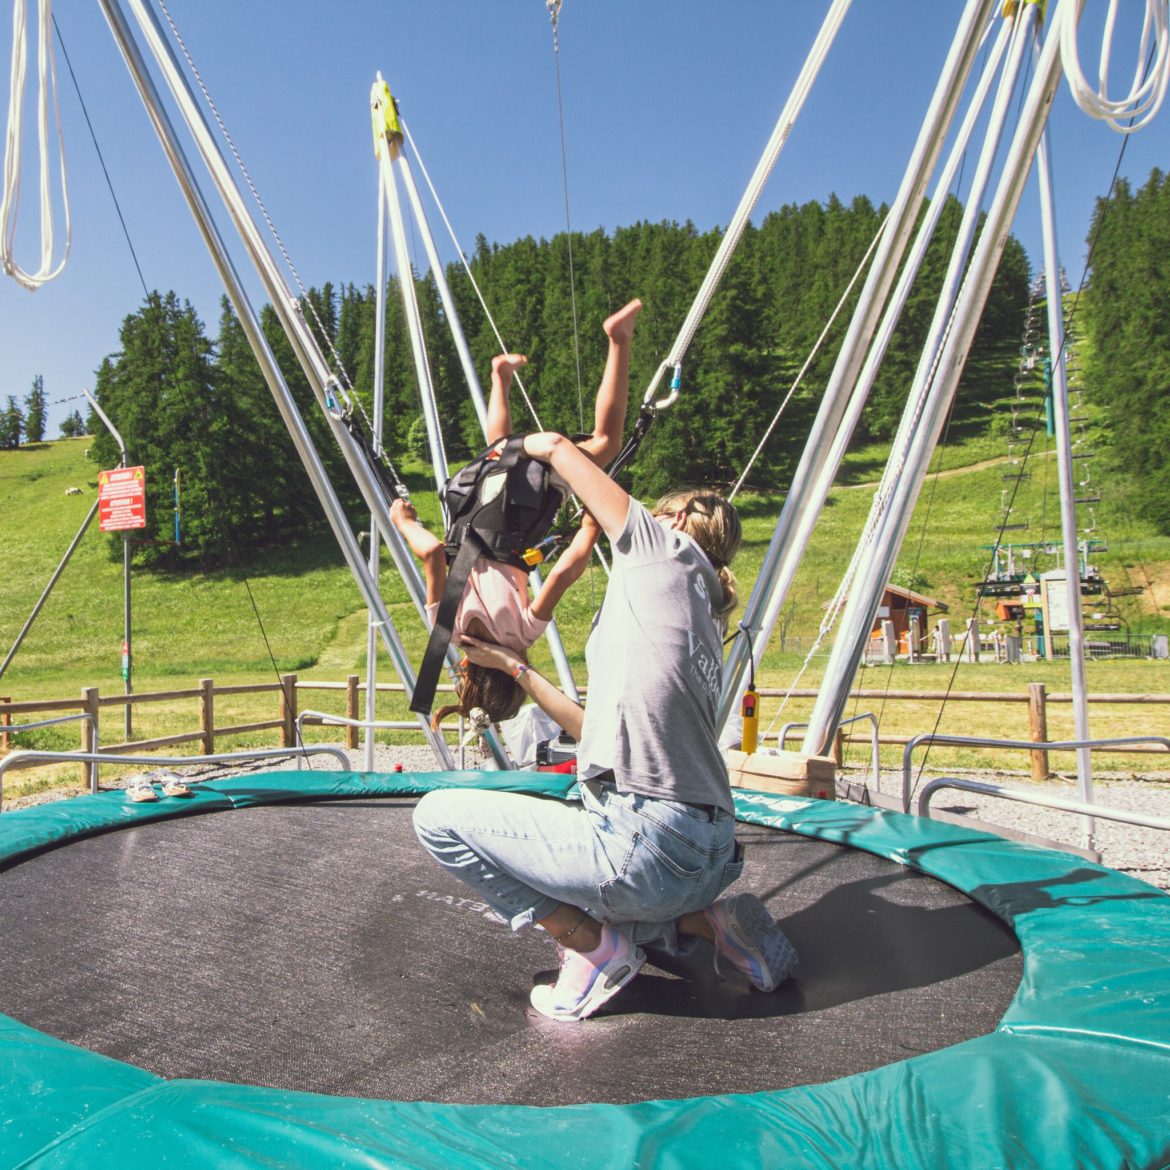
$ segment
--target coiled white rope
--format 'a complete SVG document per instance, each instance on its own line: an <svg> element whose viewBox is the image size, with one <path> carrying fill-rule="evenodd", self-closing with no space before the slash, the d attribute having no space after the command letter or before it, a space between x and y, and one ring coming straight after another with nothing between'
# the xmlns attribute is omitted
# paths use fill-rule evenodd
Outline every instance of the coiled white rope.
<svg viewBox="0 0 1170 1170"><path fill-rule="evenodd" d="M1091 117L1103 121L1118 133L1129 134L1146 126L1157 114L1165 98L1170 71L1170 0L1146 0L1141 40L1133 80L1128 93L1120 98L1109 98L1108 79L1119 0L1111 0L1103 32L1096 90L1091 87L1081 70L1077 40L1079 5L1065 4L1060 7L1058 15L1062 63L1070 91L1079 108Z"/></svg>
<svg viewBox="0 0 1170 1170"><path fill-rule="evenodd" d="M41 226L41 249L40 266L36 272L27 272L15 261L15 237L19 210L22 158L23 110L27 64L27 0L14 0L13 33L9 107L4 166L3 196L0 202L0 267L23 287L33 291L58 276L64 268L71 246L71 227L64 146L57 95L55 66L52 51L51 0L39 0L38 25L39 40L38 51L39 90L37 106L38 139L40 154L39 182ZM57 133L61 191L65 231L65 244L60 260L54 265L55 237L50 160L49 123L50 98Z"/></svg>

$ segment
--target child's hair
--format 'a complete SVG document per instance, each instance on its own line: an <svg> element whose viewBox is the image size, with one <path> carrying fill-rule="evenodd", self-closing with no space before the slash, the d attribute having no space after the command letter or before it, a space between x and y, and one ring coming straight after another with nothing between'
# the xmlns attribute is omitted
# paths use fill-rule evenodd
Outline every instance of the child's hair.
<svg viewBox="0 0 1170 1170"><path fill-rule="evenodd" d="M729 566L741 545L742 529L737 510L731 502L716 493L703 489L678 489L661 498L652 510L654 516L674 515L681 511L686 513L684 530L700 547L716 569L723 591L722 602L716 606L716 616L723 624L738 604L737 581Z"/></svg>
<svg viewBox="0 0 1170 1170"><path fill-rule="evenodd" d="M506 720L517 714L526 696L519 682L503 671L464 661L458 669L456 684L458 702L439 708L432 717L431 725L433 730L438 730L441 723L447 716L457 714L468 718L476 707L482 709L493 723Z"/></svg>

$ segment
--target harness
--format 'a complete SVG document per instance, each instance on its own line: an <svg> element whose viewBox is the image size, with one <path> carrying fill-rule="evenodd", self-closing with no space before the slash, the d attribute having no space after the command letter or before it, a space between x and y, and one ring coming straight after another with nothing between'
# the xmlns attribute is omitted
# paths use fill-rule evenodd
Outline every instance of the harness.
<svg viewBox="0 0 1170 1170"><path fill-rule="evenodd" d="M416 681L410 707L416 714L429 714L453 629L455 617L474 562L480 556L528 571L543 558L537 548L553 524L564 497L564 489L555 485L549 466L523 455L523 435L515 434L491 445L447 481L440 494L448 517L445 551L448 564L447 580Z"/></svg>

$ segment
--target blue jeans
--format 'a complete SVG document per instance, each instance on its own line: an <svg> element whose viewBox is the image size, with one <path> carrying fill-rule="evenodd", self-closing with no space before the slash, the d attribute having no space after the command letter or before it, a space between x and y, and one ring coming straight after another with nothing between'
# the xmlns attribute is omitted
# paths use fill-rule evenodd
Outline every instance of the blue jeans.
<svg viewBox="0 0 1170 1170"><path fill-rule="evenodd" d="M425 794L414 811L414 827L422 843L438 862L472 888L515 929L548 917L560 903L579 907L595 918L616 925L636 943L650 943L672 954L680 950L674 921L681 915L707 907L743 870L734 836L735 822L729 813L582 784L580 804L526 794L470 789L444 789Z"/></svg>

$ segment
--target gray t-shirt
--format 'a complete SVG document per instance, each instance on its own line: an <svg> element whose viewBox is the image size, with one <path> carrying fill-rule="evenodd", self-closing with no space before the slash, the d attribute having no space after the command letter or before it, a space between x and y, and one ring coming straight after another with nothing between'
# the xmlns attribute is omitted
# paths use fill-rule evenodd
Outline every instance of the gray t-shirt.
<svg viewBox="0 0 1170 1170"><path fill-rule="evenodd" d="M612 768L619 790L683 802L733 809L726 766L718 745L715 723L722 682L722 639L710 599L722 593L717 574L706 555L690 537L657 521L644 506L632 499L625 526L613 549L613 570L586 648L589 690L578 754L578 773L583 779Z"/></svg>

